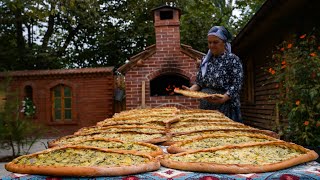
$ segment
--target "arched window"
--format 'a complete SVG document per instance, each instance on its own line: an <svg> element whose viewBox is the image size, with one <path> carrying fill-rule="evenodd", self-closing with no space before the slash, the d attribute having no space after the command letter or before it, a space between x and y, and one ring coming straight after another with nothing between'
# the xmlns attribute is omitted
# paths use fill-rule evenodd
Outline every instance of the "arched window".
<svg viewBox="0 0 320 180"><path fill-rule="evenodd" d="M28 86L25 86L24 90L25 96L25 98L29 98L29 99L33 100L33 89L30 85L26 85Z"/></svg>
<svg viewBox="0 0 320 180"><path fill-rule="evenodd" d="M51 90L52 102L52 120L56 122L71 121L72 121L72 93L71 88L65 85L61 84L56 86Z"/></svg>
<svg viewBox="0 0 320 180"><path fill-rule="evenodd" d="M30 117L28 118L34 117L34 116L36 112L36 107L33 101L33 90L32 86L28 85L27 84L24 88L24 93L23 106L22 111L26 117Z"/></svg>

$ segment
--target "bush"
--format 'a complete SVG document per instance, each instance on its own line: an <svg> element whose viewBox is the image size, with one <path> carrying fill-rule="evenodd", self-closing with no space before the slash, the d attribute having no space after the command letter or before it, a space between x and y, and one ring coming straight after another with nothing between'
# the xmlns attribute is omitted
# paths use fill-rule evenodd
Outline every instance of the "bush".
<svg viewBox="0 0 320 180"><path fill-rule="evenodd" d="M276 97L277 105L278 105L281 118L288 119L288 124L284 126L285 138L298 144L309 146L320 146L320 57L319 31L315 29L312 33L295 36L292 41L284 41L277 47L277 51L273 53L274 64L268 69L269 72L274 79L279 93Z"/></svg>
<svg viewBox="0 0 320 180"><path fill-rule="evenodd" d="M7 80L2 81L0 85L0 90L6 93L6 101L4 105L4 108L2 112L0 112L0 149L12 149L12 158L23 154L27 154L32 146L36 141L40 139L44 132L44 128L37 124L31 119L27 117L20 114L21 110L21 101L19 98L18 93L9 90L10 79L5 79ZM28 149L24 152L21 150Z"/></svg>

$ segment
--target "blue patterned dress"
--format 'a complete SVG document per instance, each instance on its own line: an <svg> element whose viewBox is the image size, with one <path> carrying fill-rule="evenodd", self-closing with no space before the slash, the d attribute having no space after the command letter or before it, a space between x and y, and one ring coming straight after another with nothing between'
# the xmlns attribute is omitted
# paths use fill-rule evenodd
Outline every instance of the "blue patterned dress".
<svg viewBox="0 0 320 180"><path fill-rule="evenodd" d="M212 57L208 60L206 72L204 76L202 76L201 69L200 67L197 77L196 84L201 87L201 91L212 94L216 93L223 94L227 93L231 99L222 104L214 104L209 102L205 100L200 100L200 109L211 109L218 110L223 113L228 117L238 122L242 122L241 114L240 109L240 92L242 84L243 78L243 70L241 60L234 54L225 52L225 53L217 57Z"/></svg>

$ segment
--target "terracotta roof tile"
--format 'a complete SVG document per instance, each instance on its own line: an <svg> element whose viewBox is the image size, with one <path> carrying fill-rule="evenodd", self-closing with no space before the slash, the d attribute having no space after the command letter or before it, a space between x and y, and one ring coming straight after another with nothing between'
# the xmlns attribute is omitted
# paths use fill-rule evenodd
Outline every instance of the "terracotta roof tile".
<svg viewBox="0 0 320 180"><path fill-rule="evenodd" d="M7 76L5 75L16 76L37 76L63 75L67 75L84 74L88 74L107 73L113 73L113 71L114 67L101 67L97 68L87 68L69 69L62 69L44 70L28 70L16 71L2 72L0 73L0 77Z"/></svg>

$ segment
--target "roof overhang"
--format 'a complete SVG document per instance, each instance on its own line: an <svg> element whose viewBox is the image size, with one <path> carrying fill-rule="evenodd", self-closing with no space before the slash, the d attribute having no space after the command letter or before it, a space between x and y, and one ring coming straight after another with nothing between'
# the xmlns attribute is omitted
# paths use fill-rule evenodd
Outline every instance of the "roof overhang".
<svg viewBox="0 0 320 180"><path fill-rule="evenodd" d="M283 33L287 33L286 28L290 28L289 24L295 23L294 20L296 14L299 14L302 8L305 4L310 2L303 0L267 0L250 20L238 34L232 42L232 48L235 53L240 55L248 51L253 50L249 47L257 47L258 43L262 43L263 39L273 37L271 38L277 39L277 37L283 37Z"/></svg>

